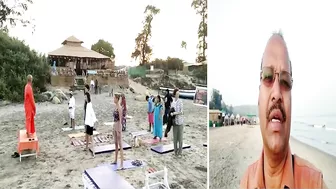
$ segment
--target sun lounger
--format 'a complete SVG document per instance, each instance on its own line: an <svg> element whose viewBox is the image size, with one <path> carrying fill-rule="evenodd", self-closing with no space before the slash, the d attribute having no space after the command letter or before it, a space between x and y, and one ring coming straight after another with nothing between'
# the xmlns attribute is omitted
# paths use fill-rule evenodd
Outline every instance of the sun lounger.
<svg viewBox="0 0 336 189"><path fill-rule="evenodd" d="M124 168L127 169L131 169L138 168L142 167L147 166L146 162L143 162L142 160L142 165L138 166L133 165L132 162L133 161L135 160L125 160L123 163ZM106 163L98 165L99 166L110 166L112 170L117 171L117 169L118 169L120 165L117 164Z"/></svg>
<svg viewBox="0 0 336 189"><path fill-rule="evenodd" d="M83 130L85 128L84 125L80 125L82 126L75 126L75 130ZM73 129L69 127L65 127L67 128L62 128L62 131L72 131Z"/></svg>
<svg viewBox="0 0 336 189"><path fill-rule="evenodd" d="M94 146L94 148L91 147L90 150L92 153L97 154L104 153L108 153L112 152L116 150L115 148L115 144L108 144L110 145ZM124 150L130 149L131 147L130 145L124 142L123 143L122 145Z"/></svg>
<svg viewBox="0 0 336 189"><path fill-rule="evenodd" d="M20 163L22 157L35 156L37 159L37 156L39 152L39 144L38 139L36 135L36 133L31 137L33 138L27 138L26 130L19 130L18 133L18 145L17 149L19 156ZM33 150L36 152L27 154L22 154L22 152L25 150Z"/></svg>
<svg viewBox="0 0 336 189"><path fill-rule="evenodd" d="M161 145L153 147L151 147L151 150L160 154L164 154L167 153L172 152L174 151L174 147L173 144L168 144L170 145ZM184 144L183 145L183 149L186 149L191 147L190 145Z"/></svg>
<svg viewBox="0 0 336 189"><path fill-rule="evenodd" d="M122 177L119 175L108 166L100 166L98 167L97 167L85 170L82 176L82 179L84 184L84 188L91 189L136 189Z"/></svg>
<svg viewBox="0 0 336 189"><path fill-rule="evenodd" d="M161 188L170 189L168 181L168 171L166 167L164 167L164 169L160 171L151 172L151 173L146 172L145 185L143 188L144 189ZM156 179L159 177L157 176L163 177L163 182L158 182L151 184L149 184L149 180L152 178Z"/></svg>

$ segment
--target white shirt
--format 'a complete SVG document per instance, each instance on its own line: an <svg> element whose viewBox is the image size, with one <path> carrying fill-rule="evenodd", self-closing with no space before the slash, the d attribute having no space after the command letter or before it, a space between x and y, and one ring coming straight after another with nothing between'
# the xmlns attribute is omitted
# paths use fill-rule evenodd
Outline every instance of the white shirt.
<svg viewBox="0 0 336 189"><path fill-rule="evenodd" d="M86 111L85 124L85 125L89 125L89 126L93 127L95 122L97 122L97 121L93 108L91 101L90 103L87 103Z"/></svg>
<svg viewBox="0 0 336 189"><path fill-rule="evenodd" d="M74 96L72 96L69 101L69 108L75 109L75 100Z"/></svg>
<svg viewBox="0 0 336 189"><path fill-rule="evenodd" d="M178 125L182 125L184 122L183 115L183 103L181 99L177 99L177 100L174 99L171 106L174 107L175 111L175 112L182 113L182 114L176 115L175 119L175 123Z"/></svg>
<svg viewBox="0 0 336 189"><path fill-rule="evenodd" d="M95 85L93 80L91 80L90 84L94 86Z"/></svg>

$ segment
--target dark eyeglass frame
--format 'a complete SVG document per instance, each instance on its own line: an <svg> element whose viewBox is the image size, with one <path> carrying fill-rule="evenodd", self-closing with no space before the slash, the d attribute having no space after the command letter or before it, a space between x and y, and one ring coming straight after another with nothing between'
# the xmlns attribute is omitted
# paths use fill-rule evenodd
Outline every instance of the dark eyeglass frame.
<svg viewBox="0 0 336 189"><path fill-rule="evenodd" d="M278 75L278 79L281 89L283 89L286 91L291 91L293 84L293 80L292 75L291 73L286 71L276 72L274 68L272 67L262 67L262 68L260 71L260 80L264 85L268 87L272 87L275 81L276 77L276 75ZM263 75L266 71L270 71L270 73L273 73L271 81L266 81L266 79L264 75ZM289 78L289 81L287 81L286 77L288 78ZM285 77L281 77L284 76L285 76ZM266 83L269 82L268 84ZM287 86L286 84L287 82ZM269 70L266 70L267 69Z"/></svg>

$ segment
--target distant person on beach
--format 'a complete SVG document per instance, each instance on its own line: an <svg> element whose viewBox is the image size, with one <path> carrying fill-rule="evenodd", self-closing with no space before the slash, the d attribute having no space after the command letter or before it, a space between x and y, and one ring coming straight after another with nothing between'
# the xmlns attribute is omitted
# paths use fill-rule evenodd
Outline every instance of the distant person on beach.
<svg viewBox="0 0 336 189"><path fill-rule="evenodd" d="M166 124L168 121L168 116L171 106L171 104L173 101L172 95L170 94L168 89L166 89L166 94L164 100L165 98L165 111L163 119L163 124Z"/></svg>
<svg viewBox="0 0 336 189"><path fill-rule="evenodd" d="M126 98L124 94L123 93L121 99L122 115L122 131L125 131L126 129L126 121L127 111Z"/></svg>
<svg viewBox="0 0 336 189"><path fill-rule="evenodd" d="M288 188L292 189L296 188L300 189L307 188L321 189L326 188L323 179L322 173L309 162L297 156L292 154L289 143L291 127L292 97L292 88L293 84L292 73L292 64L290 60L286 43L281 33L274 33L268 41L262 58L260 74L260 80L258 106L261 133L263 141L263 149L260 157L256 162L249 166L242 179L240 185L240 189L261 188Z"/></svg>
<svg viewBox="0 0 336 189"><path fill-rule="evenodd" d="M27 84L25 85L24 96L24 100L25 118L25 123L27 135L27 138L31 138L35 132L35 126L34 121L36 113L36 109L33 91L32 87L32 83L33 79L32 75L28 75L27 78Z"/></svg>
<svg viewBox="0 0 336 189"><path fill-rule="evenodd" d="M92 135L93 137L93 129L94 125L97 121L95 113L93 109L93 108L90 95L91 94L87 93L86 92L85 99L87 102L86 110L85 121L85 131L86 135L85 136L86 146L84 150L85 151L89 150L88 149L89 142L91 142L93 148L94 146L94 141Z"/></svg>
<svg viewBox="0 0 336 189"><path fill-rule="evenodd" d="M159 95L155 98L154 113L154 130L153 128L154 139L156 139L158 137L160 139L160 143L162 141L163 125L163 106L162 104L160 95Z"/></svg>
<svg viewBox="0 0 336 189"><path fill-rule="evenodd" d="M113 117L114 121L113 128L113 134L115 146L115 149L120 149L120 153L121 159L120 169L122 170L124 169L123 164L123 159L122 135L122 125L123 113L122 108L120 104L121 94L117 93L115 93L114 98L114 102L116 106L115 110L113 112ZM111 164L117 164L118 152L118 150L115 150L115 155L114 162Z"/></svg>
<svg viewBox="0 0 336 189"><path fill-rule="evenodd" d="M152 98L151 98L148 96L146 96L146 100L148 103L147 107L147 111L149 126L148 132L151 132L152 130L154 120L153 115L153 102Z"/></svg>
<svg viewBox="0 0 336 189"><path fill-rule="evenodd" d="M91 79L90 86L91 86L90 91L93 91L94 87L94 81L95 80Z"/></svg>
<svg viewBox="0 0 336 189"><path fill-rule="evenodd" d="M183 103L181 99L179 97L179 89L174 89L173 94L174 98L175 98L172 104L173 109L174 107L175 112L173 112L172 111L171 116L175 116L173 128L173 139L175 156L180 156L182 155L183 141L183 131L184 125L183 127L184 122L183 113Z"/></svg>
<svg viewBox="0 0 336 189"><path fill-rule="evenodd" d="M75 99L72 92L70 94L70 99L68 105L69 114L70 120L71 123L70 128L75 129Z"/></svg>
<svg viewBox="0 0 336 189"><path fill-rule="evenodd" d="M94 90L95 88L95 94L98 94L98 81L99 80L95 79Z"/></svg>

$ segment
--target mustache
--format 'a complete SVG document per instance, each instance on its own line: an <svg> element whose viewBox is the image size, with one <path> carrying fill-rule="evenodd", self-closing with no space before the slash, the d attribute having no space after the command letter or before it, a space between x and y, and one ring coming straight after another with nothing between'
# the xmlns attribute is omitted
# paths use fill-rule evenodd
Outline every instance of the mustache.
<svg viewBox="0 0 336 189"><path fill-rule="evenodd" d="M272 111L275 110L280 110L281 113L283 118L283 122L287 121L286 120L286 114L283 107L280 103L276 103L275 105L274 103L268 111L266 115L267 115L267 120L271 120L270 116Z"/></svg>

